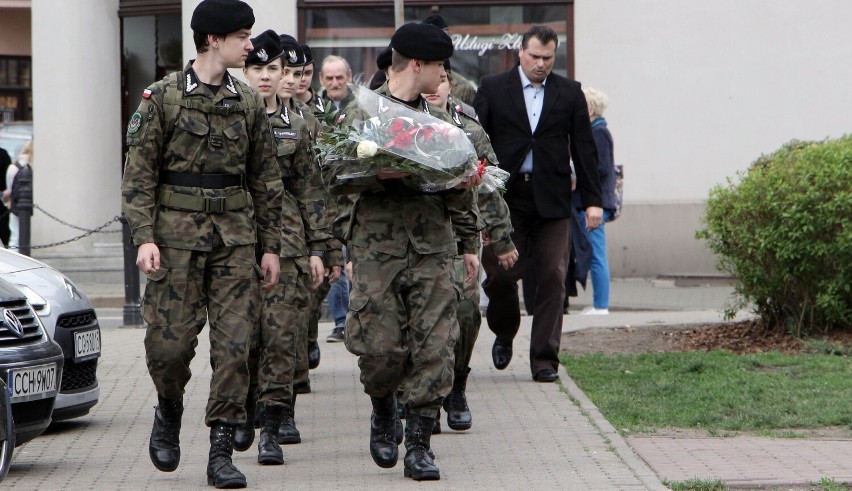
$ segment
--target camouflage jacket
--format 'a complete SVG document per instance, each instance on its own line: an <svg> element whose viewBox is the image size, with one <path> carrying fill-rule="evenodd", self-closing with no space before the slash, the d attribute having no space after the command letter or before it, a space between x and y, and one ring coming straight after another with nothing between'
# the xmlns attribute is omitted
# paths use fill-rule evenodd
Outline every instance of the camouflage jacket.
<svg viewBox="0 0 852 491"><path fill-rule="evenodd" d="M489 193L479 190L477 194L477 202L480 216L484 223L484 227L487 231L496 254L501 255L516 249L510 236L513 230L510 217L509 209L500 191L495 190ZM489 165L500 165L484 129L479 123L474 109L465 103L457 101L451 97L448 101L447 108L451 115L454 123L461 128L473 143L480 159L485 158Z"/></svg>
<svg viewBox="0 0 852 491"><path fill-rule="evenodd" d="M453 70L452 77L451 97L457 101L460 101L466 104L472 104L476 91L476 87L473 82L462 76Z"/></svg>
<svg viewBox="0 0 852 491"><path fill-rule="evenodd" d="M374 176L340 181L336 177L347 163L337 160L328 160L322 164L323 179L332 194L356 194L346 236L347 243L398 257L404 257L410 248L421 254L429 254L451 252L478 253L480 246L477 225L478 221L474 193L470 190L463 191L449 190L434 194L424 193L406 186L398 179L381 181ZM354 121L366 119L364 113L353 101L342 110L339 117L343 126L350 126ZM430 105L421 99L422 110L444 121L451 122L450 115L436 106ZM386 83L375 92L390 98Z"/></svg>
<svg viewBox="0 0 852 491"><path fill-rule="evenodd" d="M312 143L312 134L305 119L285 106L279 99L278 109L273 113L268 113L273 135L277 145L277 159L281 176L285 189L285 213L282 219L282 257L302 256L317 248L317 243L322 244L321 249L325 249L325 242L329 239L325 192L313 154Z"/></svg>
<svg viewBox="0 0 852 491"><path fill-rule="evenodd" d="M300 100L297 102L305 107L303 108L307 108L310 113L318 118L318 120L321 120L325 112L325 108L326 102L324 98L318 94L314 94L313 89L308 88L309 92L313 95L310 101L306 102Z"/></svg>
<svg viewBox="0 0 852 491"><path fill-rule="evenodd" d="M325 91L323 90L322 94L316 96L315 98L322 101L323 105L322 115L315 113L316 116L321 119L324 117L327 123L331 124L328 118L336 117L339 114L353 101L354 97L353 93L350 89L340 102L337 109L332 100L325 95Z"/></svg>
<svg viewBox="0 0 852 491"><path fill-rule="evenodd" d="M122 210L127 218L135 244L154 243L161 246L202 251L211 251L215 234L219 234L226 246L254 244L260 238L261 251L278 254L280 250L280 230L283 188L275 157L275 148L262 100L247 86L226 72L216 95L199 79L189 63L183 72L175 72L144 90L141 103L128 124L126 139L128 147L122 184ZM220 174L241 175L245 185L218 189L160 184L162 171L198 174ZM246 203L240 208L226 208L225 212L189 211L165 204L173 196L196 201L209 202L225 199L225 203Z"/></svg>
<svg viewBox="0 0 852 491"><path fill-rule="evenodd" d="M328 233L329 237L324 244L316 243L311 245L311 249L315 251L324 250L323 262L326 267L343 264L342 244L332 233L331 226L338 213L338 198L328 195L327 191L320 181L320 186L324 195L325 205L327 212L326 222L329 226ZM322 124L318 118L313 113L310 106L302 101L295 98L291 98L291 109L305 119L311 138L310 142L312 146L322 131Z"/></svg>

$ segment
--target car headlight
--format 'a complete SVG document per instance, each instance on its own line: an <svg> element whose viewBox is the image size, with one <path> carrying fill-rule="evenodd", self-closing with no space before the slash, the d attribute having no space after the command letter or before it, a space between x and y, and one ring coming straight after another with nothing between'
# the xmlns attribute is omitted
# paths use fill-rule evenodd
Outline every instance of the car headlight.
<svg viewBox="0 0 852 491"><path fill-rule="evenodd" d="M48 316L50 312L50 306L49 302L31 288L25 285L16 284L16 286L26 297L29 303L40 317Z"/></svg>

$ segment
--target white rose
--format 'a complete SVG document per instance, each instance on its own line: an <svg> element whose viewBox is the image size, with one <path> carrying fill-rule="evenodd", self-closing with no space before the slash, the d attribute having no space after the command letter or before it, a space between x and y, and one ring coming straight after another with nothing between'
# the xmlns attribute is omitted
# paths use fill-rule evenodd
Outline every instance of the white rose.
<svg viewBox="0 0 852 491"><path fill-rule="evenodd" d="M378 149L378 145L370 140L365 140L358 143L356 151L358 159L361 159L374 157L377 153Z"/></svg>

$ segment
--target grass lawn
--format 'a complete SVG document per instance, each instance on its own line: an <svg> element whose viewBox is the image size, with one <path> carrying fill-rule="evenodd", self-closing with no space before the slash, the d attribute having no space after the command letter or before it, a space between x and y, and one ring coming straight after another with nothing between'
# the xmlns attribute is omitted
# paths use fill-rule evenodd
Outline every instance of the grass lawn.
<svg viewBox="0 0 852 491"><path fill-rule="evenodd" d="M660 428L698 428L714 433L733 431L751 431L773 434L773 430L808 429L832 426L852 427L852 357L821 354L786 355L775 353L737 355L724 351L701 352L701 351L616 356L595 354L563 356L562 361L570 375L616 429L622 432L652 432Z"/></svg>

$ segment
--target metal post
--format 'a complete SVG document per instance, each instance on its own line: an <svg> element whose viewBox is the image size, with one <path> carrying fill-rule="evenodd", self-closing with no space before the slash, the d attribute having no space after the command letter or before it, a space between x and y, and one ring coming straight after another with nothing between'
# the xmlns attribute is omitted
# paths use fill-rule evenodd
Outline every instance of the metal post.
<svg viewBox="0 0 852 491"><path fill-rule="evenodd" d="M136 327L145 325L141 315L141 299L139 283L139 270L135 263L137 254L137 250L132 241L130 230L126 217L123 214L120 219L122 224L124 261L125 303L123 310L123 327Z"/></svg>
<svg viewBox="0 0 852 491"><path fill-rule="evenodd" d="M397 29L403 25L405 21L404 18L404 0L394 0L394 10L395 28Z"/></svg>
<svg viewBox="0 0 852 491"><path fill-rule="evenodd" d="M16 181L19 191L19 197L17 207L17 216L19 220L19 241L18 252L29 257L31 253L31 220L33 209L33 174L32 169L29 165L25 165L18 171L17 182Z"/></svg>

